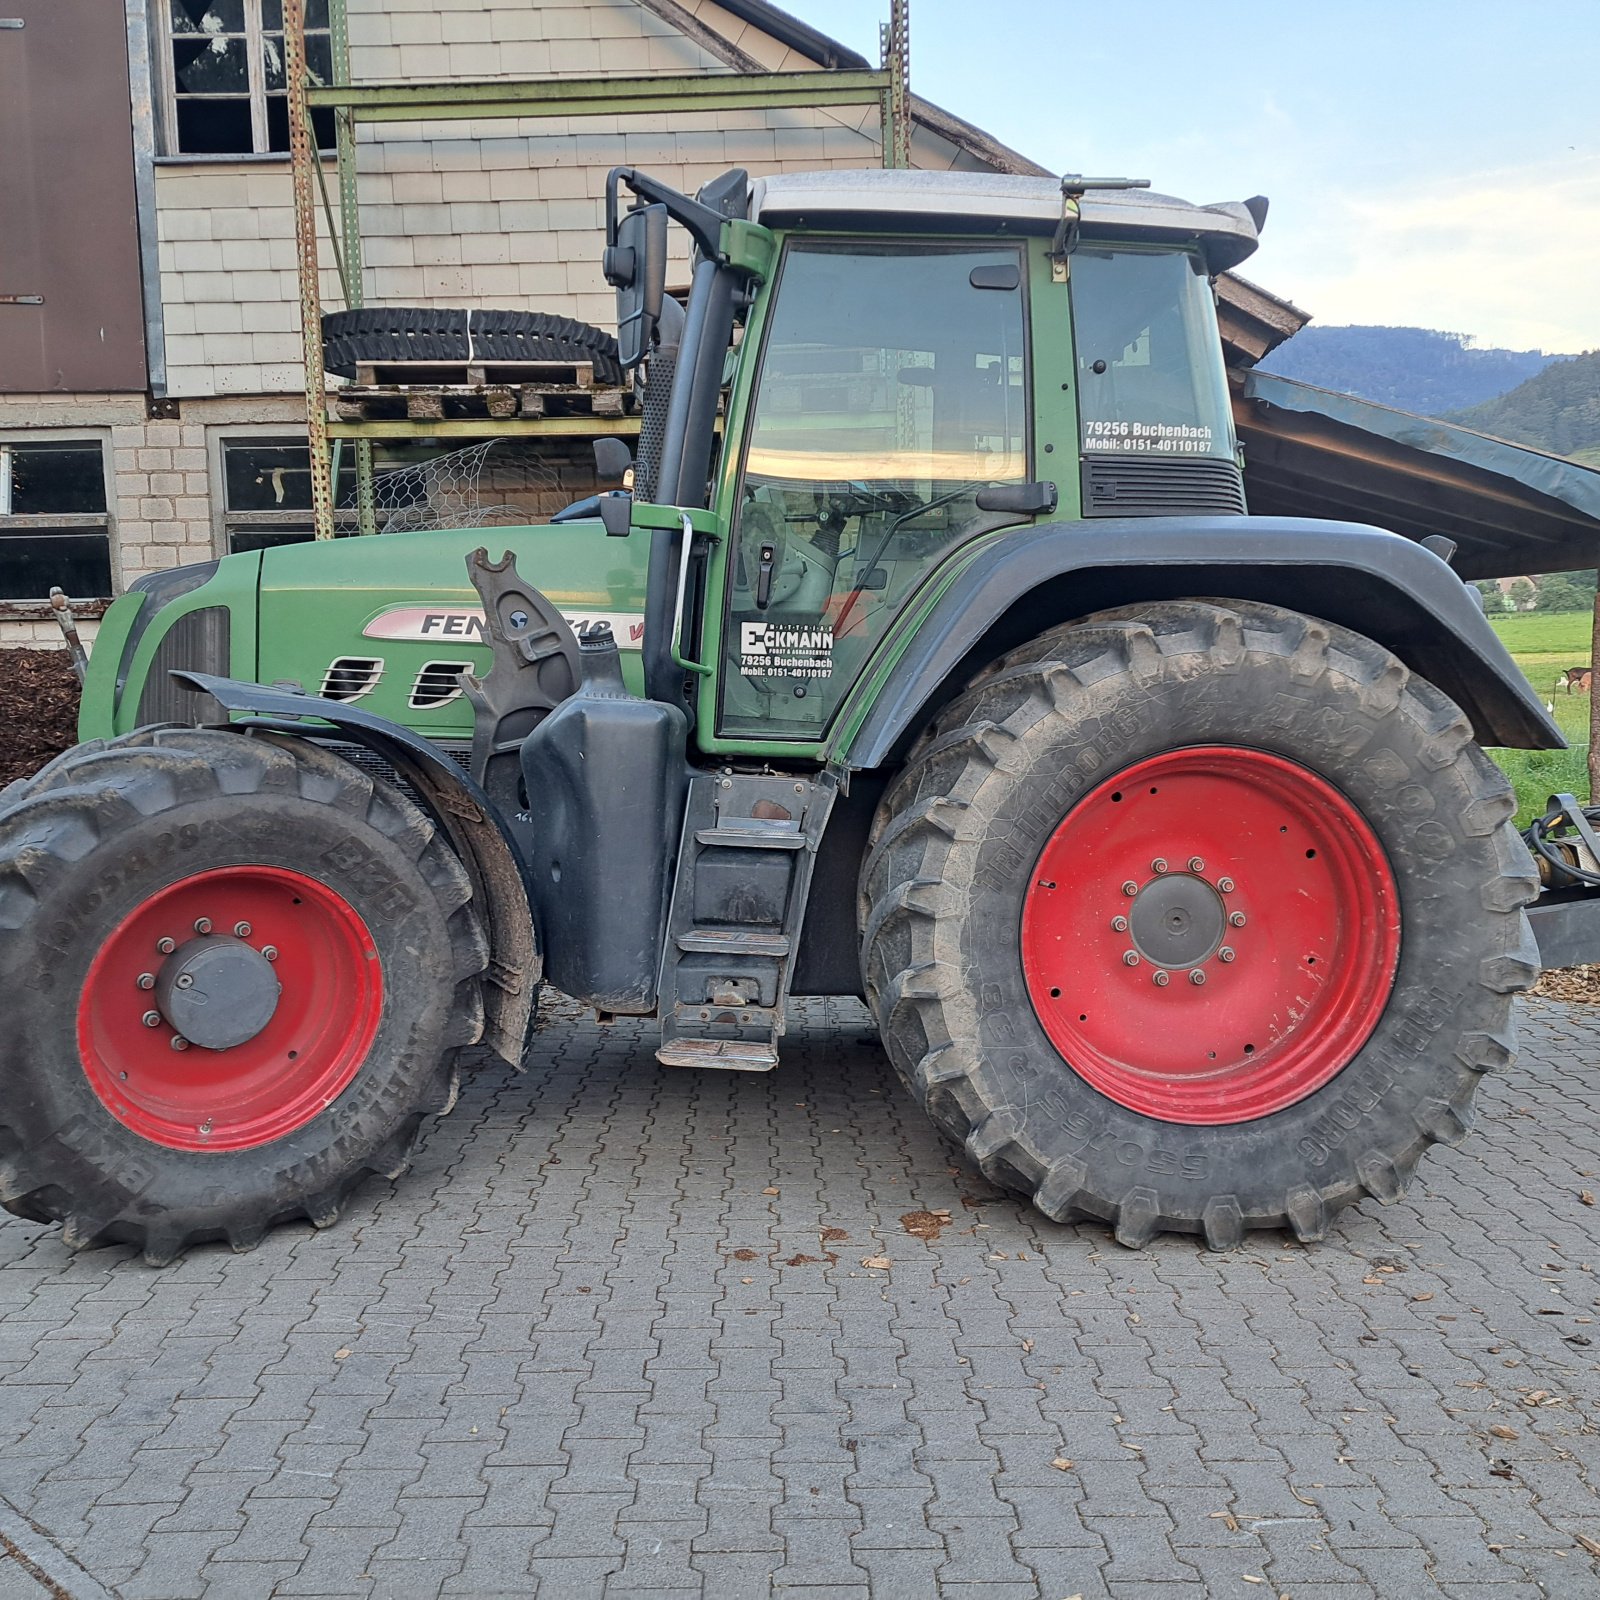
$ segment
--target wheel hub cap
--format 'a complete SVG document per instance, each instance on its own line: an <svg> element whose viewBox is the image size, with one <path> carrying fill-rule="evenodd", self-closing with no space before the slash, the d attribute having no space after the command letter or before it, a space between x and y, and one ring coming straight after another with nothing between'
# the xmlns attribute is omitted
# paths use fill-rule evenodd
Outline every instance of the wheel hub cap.
<svg viewBox="0 0 1600 1600"><path fill-rule="evenodd" d="M1167 968L1190 968L1209 959L1221 947L1227 926L1226 913L1220 894L1205 880L1186 874L1153 877L1137 894L1128 913L1133 946L1146 960Z"/></svg>
<svg viewBox="0 0 1600 1600"><path fill-rule="evenodd" d="M262 953L237 937L201 936L179 947L162 965L154 990L157 1007L175 1032L194 1044L218 1051L243 1044L260 1034L274 1016L282 990L271 964Z"/></svg>
<svg viewBox="0 0 1600 1600"><path fill-rule="evenodd" d="M1357 806L1308 768L1264 751L1213 746L1171 751L1135 764L1092 790L1067 813L1041 852L1022 910L1021 953L1030 997L1042 1027L1065 1061L1094 1088L1128 1109L1177 1124L1218 1125L1255 1120L1291 1106L1331 1080L1361 1049L1387 1006L1400 953L1399 899L1387 856Z"/></svg>

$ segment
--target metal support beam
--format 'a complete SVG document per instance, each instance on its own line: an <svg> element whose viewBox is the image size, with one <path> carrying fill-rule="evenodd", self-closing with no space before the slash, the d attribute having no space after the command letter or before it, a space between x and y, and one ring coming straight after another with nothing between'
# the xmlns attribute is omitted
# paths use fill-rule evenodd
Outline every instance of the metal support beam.
<svg viewBox="0 0 1600 1600"><path fill-rule="evenodd" d="M882 165L887 168L909 169L911 165L911 123L909 101L910 42L909 0L891 0L889 23L880 25L880 47L883 73L887 80L882 92Z"/></svg>
<svg viewBox="0 0 1600 1600"><path fill-rule="evenodd" d="M596 418L589 416L496 419L386 419L367 421L330 421L325 425L329 438L354 440L458 438L481 439L487 436L521 435L588 438L637 435L642 424L639 415L616 418Z"/></svg>
<svg viewBox="0 0 1600 1600"><path fill-rule="evenodd" d="M696 73L553 80L467 80L354 86L350 81L346 0L329 0L333 84L310 85L305 68L304 19L306 0L285 0L285 50L314 519L317 538L333 537L335 485L330 477L330 439L355 442L358 528L374 533L373 440L480 438L486 433L588 438L639 433L640 419L587 417L435 420L329 421L322 355L321 300L314 187L318 155L309 116L312 108L334 109L341 221L336 234L346 305L357 308L364 294L357 185L355 128L358 121L385 123L533 117L615 116L879 104L889 116L899 106L898 139L886 123L883 147L909 151L909 106L902 63L899 95L891 95L892 70ZM895 0L902 23L907 0Z"/></svg>
<svg viewBox="0 0 1600 1600"><path fill-rule="evenodd" d="M515 117L595 115L614 116L649 113L740 110L878 103L889 79L885 71L806 71L755 75L728 73L662 74L631 77L534 80L465 80L314 87L307 90L307 103L314 107L350 108L362 122L431 121Z"/></svg>
<svg viewBox="0 0 1600 1600"><path fill-rule="evenodd" d="M336 147L343 250L342 265L346 307L355 310L364 304L363 256L360 228L354 111L346 106L335 109ZM354 450L357 522L359 535L375 535L377 528L372 445L370 439L358 439ZM333 84L337 87L347 87L351 84L347 11L347 0L329 0ZM336 474L331 485L336 498L338 486Z"/></svg>
<svg viewBox="0 0 1600 1600"><path fill-rule="evenodd" d="M308 110L304 26L305 0L284 0L285 56L289 134L299 278L311 486L315 537L320 540L335 537L321 330L319 262L313 167L319 158Z"/></svg>

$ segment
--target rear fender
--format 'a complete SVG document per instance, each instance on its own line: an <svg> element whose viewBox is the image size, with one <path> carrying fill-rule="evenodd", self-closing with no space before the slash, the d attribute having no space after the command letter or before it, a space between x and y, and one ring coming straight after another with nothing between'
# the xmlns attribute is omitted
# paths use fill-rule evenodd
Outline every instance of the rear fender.
<svg viewBox="0 0 1600 1600"><path fill-rule="evenodd" d="M1222 597L1267 602L1348 627L1379 643L1453 699L1469 717L1480 744L1526 748L1563 748L1562 736L1462 582L1434 553L1398 535L1363 525L1304 519L1229 517L1105 519L1043 524L995 536L973 555L927 610L907 615L909 640L886 673L866 675L873 698L858 721L846 715L834 756L857 770L896 761L918 729L987 661L1058 623L1117 606L1189 597Z"/></svg>
<svg viewBox="0 0 1600 1600"><path fill-rule="evenodd" d="M491 953L485 996L485 1041L510 1064L520 1068L542 965L526 886L525 866L512 833L481 787L427 740L405 728L344 703L196 672L174 672L171 676L208 695L237 720L225 727L258 727L301 737L327 736L329 729L375 752L404 778L450 841L471 879L475 901L483 908Z"/></svg>

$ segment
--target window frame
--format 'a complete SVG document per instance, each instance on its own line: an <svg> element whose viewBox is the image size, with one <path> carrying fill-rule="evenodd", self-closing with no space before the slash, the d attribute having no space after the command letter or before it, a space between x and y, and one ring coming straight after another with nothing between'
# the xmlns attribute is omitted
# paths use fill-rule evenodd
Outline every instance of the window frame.
<svg viewBox="0 0 1600 1600"><path fill-rule="evenodd" d="M77 615L84 618L100 617L123 588L116 531L116 485L110 431L90 426L22 429L0 429L0 450L49 443L92 445L100 451L106 508L103 512L12 514L9 509L9 471L4 471L3 507L0 511L0 559L3 559L4 541L12 532L69 530L99 531L105 536L111 583L110 595L68 596ZM0 598L0 621L51 620L55 615L46 596L35 598Z"/></svg>
<svg viewBox="0 0 1600 1600"><path fill-rule="evenodd" d="M1098 459L1125 459L1134 454L1142 459L1236 461L1238 454L1238 439L1225 374L1217 392L1208 398L1217 405L1214 426L1220 436L1212 450L1142 449L1130 444L1122 448L1089 446L1091 422L1123 422L1129 419L1090 417L1080 368L1079 295L1083 275L1075 272L1069 279L1068 315L1073 361L1072 379L1078 411L1078 447L1080 462ZM1083 241L1081 254L1183 259L1195 279L1207 286L1200 303L1209 303L1213 327L1218 319L1215 285L1199 247L1114 240L1091 239ZM1180 307L1184 340L1184 370L1197 375L1209 361L1210 339L1197 340L1194 320ZM1198 391L1194 391L1196 417L1203 409Z"/></svg>
<svg viewBox="0 0 1600 1600"><path fill-rule="evenodd" d="M807 230L781 233L778 263L755 318L743 328L742 352L726 412L741 419L737 448L728 450L725 428L721 459L716 468L713 498L721 531L710 582L701 584L699 625L688 633L700 637L700 659L720 663L716 671L701 677L697 713L705 730L704 747L715 753L782 753L799 757L825 749L857 691L900 620L915 609L920 596L966 545L997 530L976 529L967 541L944 550L902 597L896 613L852 682L844 689L821 727L812 735L724 730L727 669L723 642L730 626L731 568L738 552L738 518L755 415L768 354L774 316L791 256L813 249L841 252L864 250L887 254L932 248L948 251L1015 250L1017 259L1022 326L1023 482L1038 476L1039 363L1034 297L1035 240L1020 236L945 230L907 235L865 229L841 232Z"/></svg>
<svg viewBox="0 0 1600 1600"><path fill-rule="evenodd" d="M172 162L265 161L289 162L289 150L272 150L268 125L266 76L263 41L267 32L262 23L262 0L242 0L252 147L249 151L184 151L180 143L178 117L178 91L173 62L173 0L148 0L152 11L150 35L158 142L158 160ZM332 143L318 150L325 159L333 155ZM331 29L309 29L309 34L331 36Z"/></svg>
<svg viewBox="0 0 1600 1600"><path fill-rule="evenodd" d="M309 441L305 433L296 434L292 423L275 424L265 423L227 426L214 429L209 437L208 466L211 494L214 553L221 557L236 553L231 539L235 528L265 532L280 530L314 529L313 513L309 508L274 511L233 511L228 502L225 452L231 446L305 448L309 465Z"/></svg>

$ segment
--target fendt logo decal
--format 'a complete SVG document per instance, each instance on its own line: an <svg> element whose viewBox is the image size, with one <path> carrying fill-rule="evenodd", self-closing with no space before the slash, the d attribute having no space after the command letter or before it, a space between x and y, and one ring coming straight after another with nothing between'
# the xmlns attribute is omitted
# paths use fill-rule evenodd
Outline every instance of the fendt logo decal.
<svg viewBox="0 0 1600 1600"><path fill-rule="evenodd" d="M403 605L386 608L366 624L361 633L371 639L417 642L456 639L488 643L486 618L480 608L465 606L438 606ZM602 623L608 625L620 648L638 647L642 641L645 623L642 614L563 610L562 615L580 637Z"/></svg>

